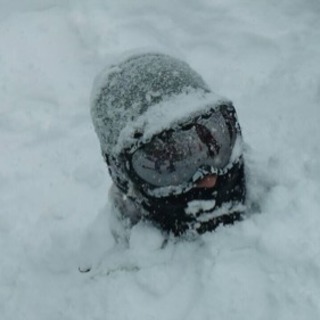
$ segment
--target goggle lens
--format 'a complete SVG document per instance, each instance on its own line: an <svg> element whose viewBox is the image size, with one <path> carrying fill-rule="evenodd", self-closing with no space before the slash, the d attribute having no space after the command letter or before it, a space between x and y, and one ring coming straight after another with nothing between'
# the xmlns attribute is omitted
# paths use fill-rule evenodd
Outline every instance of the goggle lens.
<svg viewBox="0 0 320 320"><path fill-rule="evenodd" d="M179 130L168 130L154 137L150 142L138 149L132 154L131 161L132 169L137 176L145 182L156 187L177 186L191 180L199 168L204 167L211 167L218 170L224 168L229 162L236 137L237 125L234 108L229 106L221 111L214 110L209 114L195 118L192 123L180 127Z"/></svg>

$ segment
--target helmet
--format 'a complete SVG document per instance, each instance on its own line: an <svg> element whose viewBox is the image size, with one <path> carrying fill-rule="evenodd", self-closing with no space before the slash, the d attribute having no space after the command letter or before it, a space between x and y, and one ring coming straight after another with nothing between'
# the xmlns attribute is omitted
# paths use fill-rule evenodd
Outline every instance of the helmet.
<svg viewBox="0 0 320 320"><path fill-rule="evenodd" d="M220 223L228 220L233 221L232 215L240 210L234 208L244 204L245 196L245 186L241 145L241 133L231 101L212 93L200 75L195 72L187 63L166 54L149 52L132 55L109 66L96 78L92 94L91 113L94 126L100 142L102 153L107 163L111 177L120 191L141 206L141 214L154 222L165 230L180 234L190 229L202 232L213 229ZM200 171L192 172L193 168L189 167L189 172L195 174L182 183L182 177L176 187L155 185L153 180L146 181L140 178L148 176L142 167L148 160L145 146L156 143L154 138L170 132L175 141L179 140L182 145L184 138L177 134L172 135L172 132L177 132L196 121L201 124L209 117L211 124L226 113L234 117L233 127L236 128L238 145L236 155L230 154L222 167L215 171L214 166L207 163ZM211 171L221 176L216 190L193 190L192 185L194 178ZM200 201L213 201L215 208L222 210L223 214L209 213L202 209ZM189 211L190 203L196 201L200 203L199 210ZM225 121L225 131L229 128L230 122ZM220 219L228 210L227 220ZM139 159L146 155L143 164ZM169 183L172 176L167 175ZM188 129L183 129L189 134ZM223 211L223 205L227 206ZM234 140L232 146L236 145Z"/></svg>

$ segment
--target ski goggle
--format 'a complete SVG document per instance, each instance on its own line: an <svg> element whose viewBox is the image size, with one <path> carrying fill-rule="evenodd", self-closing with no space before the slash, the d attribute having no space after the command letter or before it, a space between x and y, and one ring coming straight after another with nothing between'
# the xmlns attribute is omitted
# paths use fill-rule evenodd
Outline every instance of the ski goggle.
<svg viewBox="0 0 320 320"><path fill-rule="evenodd" d="M129 161L130 165L129 174L134 176L141 182L151 185L153 188L173 186L178 186L190 181L196 181L197 177L196 173L201 169L210 168L211 172L217 172L225 167L229 164L233 147L240 130L236 115L235 108L231 105L222 105L217 108L213 108L205 114L194 118L189 122L158 134L149 142L132 153Z"/></svg>

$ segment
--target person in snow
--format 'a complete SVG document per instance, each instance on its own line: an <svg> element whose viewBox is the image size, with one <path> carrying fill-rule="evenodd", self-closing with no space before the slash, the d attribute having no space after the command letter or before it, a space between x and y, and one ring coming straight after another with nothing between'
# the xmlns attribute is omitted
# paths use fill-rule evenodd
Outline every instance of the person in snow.
<svg viewBox="0 0 320 320"><path fill-rule="evenodd" d="M93 123L100 142L103 156L107 164L113 183L109 194L114 216L124 230L128 230L140 220L148 221L165 232L177 236L188 234L199 234L214 230L219 224L230 224L240 219L245 210L246 191L241 132L235 109L232 102L213 93L201 77L187 63L163 53L143 53L133 55L117 62L106 69L96 78L92 95L91 112ZM119 229L115 228L115 233L118 237Z"/></svg>

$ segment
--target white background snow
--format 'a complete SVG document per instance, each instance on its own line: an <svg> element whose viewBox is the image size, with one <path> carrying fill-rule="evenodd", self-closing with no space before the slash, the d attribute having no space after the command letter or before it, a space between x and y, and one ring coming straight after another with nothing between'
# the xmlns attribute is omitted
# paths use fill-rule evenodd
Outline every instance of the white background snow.
<svg viewBox="0 0 320 320"><path fill-rule="evenodd" d="M0 0L0 319L56 320L109 319L113 320L244 319L320 319L320 145L320 2L316 0L187 0L138 1L66 0ZM250 198L260 203L260 212L233 226L222 228L193 242L169 243L165 249L158 249L162 238L157 231L139 224L133 231L129 250L114 248L106 217L99 213L106 200L110 181L89 116L89 98L93 79L111 56L145 46L175 51L203 76L213 90L232 99L236 107L248 147L247 158ZM104 258L91 273L78 273L79 260ZM96 247L86 250L81 246L88 230L93 230L91 243Z"/></svg>

